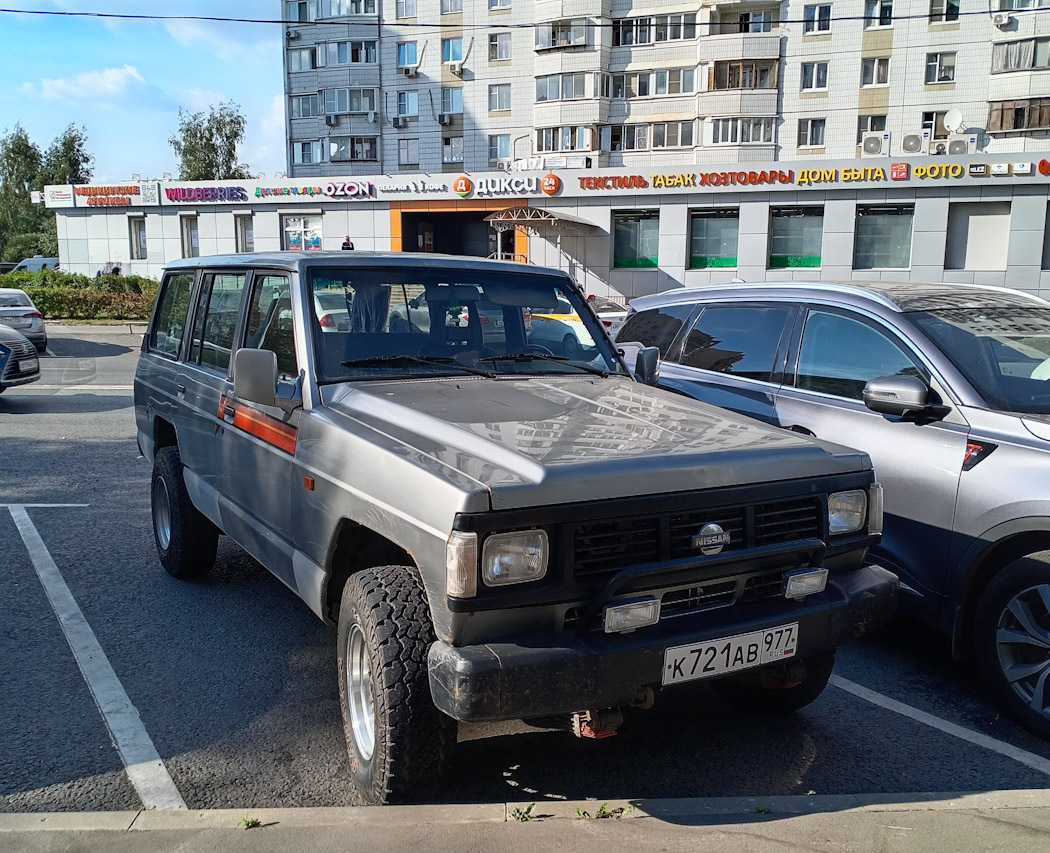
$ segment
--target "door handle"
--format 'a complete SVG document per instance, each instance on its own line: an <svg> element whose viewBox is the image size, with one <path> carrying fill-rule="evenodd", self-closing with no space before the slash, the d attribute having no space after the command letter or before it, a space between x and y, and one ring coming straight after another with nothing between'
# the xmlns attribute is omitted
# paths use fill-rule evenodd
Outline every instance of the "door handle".
<svg viewBox="0 0 1050 853"><path fill-rule="evenodd" d="M186 391L186 386L178 382L175 386L176 393L180 395L184 395Z"/></svg>
<svg viewBox="0 0 1050 853"><path fill-rule="evenodd" d="M231 424L234 420L235 414L235 408L230 405L225 405L223 411L223 420Z"/></svg>

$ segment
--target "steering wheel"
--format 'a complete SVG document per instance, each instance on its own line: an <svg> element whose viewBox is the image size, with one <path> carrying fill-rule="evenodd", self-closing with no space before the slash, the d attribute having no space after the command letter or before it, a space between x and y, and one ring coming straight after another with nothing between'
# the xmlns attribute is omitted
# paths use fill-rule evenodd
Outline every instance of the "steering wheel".
<svg viewBox="0 0 1050 853"><path fill-rule="evenodd" d="M507 355L526 354L530 354L530 353L550 356L554 355L553 351L543 346L534 344L528 344L517 353L507 353Z"/></svg>

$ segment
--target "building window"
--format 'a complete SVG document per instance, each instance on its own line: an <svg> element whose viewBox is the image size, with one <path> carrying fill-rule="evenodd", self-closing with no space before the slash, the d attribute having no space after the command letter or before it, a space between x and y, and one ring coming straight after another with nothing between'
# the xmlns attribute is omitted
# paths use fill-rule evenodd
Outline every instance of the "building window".
<svg viewBox="0 0 1050 853"><path fill-rule="evenodd" d="M946 53L927 53L926 62L925 83L929 84L954 82L955 76L956 55L953 51Z"/></svg>
<svg viewBox="0 0 1050 853"><path fill-rule="evenodd" d="M1050 38L1039 38L993 44L992 57L992 72L996 73L1050 67Z"/></svg>
<svg viewBox="0 0 1050 853"><path fill-rule="evenodd" d="M769 267L773 269L809 267L820 267L823 225L823 207L815 207L790 207L774 208L770 209L769 248Z"/></svg>
<svg viewBox="0 0 1050 853"><path fill-rule="evenodd" d="M772 143L775 117L720 118L713 120L713 144L739 144Z"/></svg>
<svg viewBox="0 0 1050 853"><path fill-rule="evenodd" d="M398 115L404 117L418 117L418 92L410 91L397 92Z"/></svg>
<svg viewBox="0 0 1050 853"><path fill-rule="evenodd" d="M610 96L617 99L656 96L674 95L693 92L695 85L695 69L690 68L637 73L611 74L611 89Z"/></svg>
<svg viewBox="0 0 1050 853"><path fill-rule="evenodd" d="M237 215L234 217L235 223L235 241L236 251L240 253L249 253L255 251L254 242L254 224L253 215L248 214L244 215Z"/></svg>
<svg viewBox="0 0 1050 853"><path fill-rule="evenodd" d="M448 137L443 139L443 146L442 161L446 163L462 163L464 158L464 138L460 136L458 137Z"/></svg>
<svg viewBox="0 0 1050 853"><path fill-rule="evenodd" d="M489 0L489 9L507 9L511 8L511 0Z"/></svg>
<svg viewBox="0 0 1050 853"><path fill-rule="evenodd" d="M198 220L196 216L181 216L181 231L182 253L182 257L199 257L200 253Z"/></svg>
<svg viewBox="0 0 1050 853"><path fill-rule="evenodd" d="M325 113L331 115L374 112L376 108L376 88L345 88L341 89L329 89L324 91Z"/></svg>
<svg viewBox="0 0 1050 853"><path fill-rule="evenodd" d="M613 152L643 150L649 150L649 124L631 124L610 126L602 129L602 149Z"/></svg>
<svg viewBox="0 0 1050 853"><path fill-rule="evenodd" d="M462 37L442 39L442 62L445 63L457 61L462 61L463 56L462 45Z"/></svg>
<svg viewBox="0 0 1050 853"><path fill-rule="evenodd" d="M321 105L321 99L317 94L311 95L300 95L291 97L291 118L303 118L320 116L322 114Z"/></svg>
<svg viewBox="0 0 1050 853"><path fill-rule="evenodd" d="M638 17L614 20L612 26L613 46L629 46L676 40L692 39L696 38L696 13L691 13Z"/></svg>
<svg viewBox="0 0 1050 853"><path fill-rule="evenodd" d="M883 115L860 115L858 119L857 145L862 143L864 134L870 132L884 132L886 129L887 116Z"/></svg>
<svg viewBox="0 0 1050 853"><path fill-rule="evenodd" d="M892 0L866 0L864 16L865 18L864 24L865 28L880 27L887 27L892 26L893 10L893 4Z"/></svg>
<svg viewBox="0 0 1050 853"><path fill-rule="evenodd" d="M999 11L1022 11L1031 10L1039 8L1050 8L1050 0L999 0Z"/></svg>
<svg viewBox="0 0 1050 853"><path fill-rule="evenodd" d="M504 33L494 33L489 35L489 61L501 61L511 59L512 34L508 32Z"/></svg>
<svg viewBox="0 0 1050 853"><path fill-rule="evenodd" d="M441 0L441 14L451 14L462 13L463 9L463 0Z"/></svg>
<svg viewBox="0 0 1050 853"><path fill-rule="evenodd" d="M770 32L778 23L773 9L751 11L738 13L736 22L731 28L723 32L733 32L754 34Z"/></svg>
<svg viewBox="0 0 1050 853"><path fill-rule="evenodd" d="M353 15L376 14L376 0L321 0L320 18L343 17Z"/></svg>
<svg viewBox="0 0 1050 853"><path fill-rule="evenodd" d="M418 65L417 54L418 56L417 43L413 42L406 42L398 43L397 48L397 63L399 67Z"/></svg>
<svg viewBox="0 0 1050 853"><path fill-rule="evenodd" d="M298 165L307 164L314 164L324 162L324 149L320 140L309 141L293 142L292 145L293 163Z"/></svg>
<svg viewBox="0 0 1050 853"><path fill-rule="evenodd" d="M690 121L658 123L652 124L652 148L692 147L694 143L694 122Z"/></svg>
<svg viewBox="0 0 1050 853"><path fill-rule="evenodd" d="M317 8L314 0L297 0L294 2L287 2L286 7L285 20L291 22L309 22L315 20L315 17Z"/></svg>
<svg viewBox="0 0 1050 853"><path fill-rule="evenodd" d="M290 50L288 54L289 60L289 70L293 72L308 71L313 69L314 65L313 59L314 55L313 48Z"/></svg>
<svg viewBox="0 0 1050 853"><path fill-rule="evenodd" d="M826 119L822 118L799 119L798 126L798 132L797 145L800 147L823 147L825 143L825 135Z"/></svg>
<svg viewBox="0 0 1050 853"><path fill-rule="evenodd" d="M890 58L887 57L862 59L861 87L883 86L888 85Z"/></svg>
<svg viewBox="0 0 1050 853"><path fill-rule="evenodd" d="M930 4L929 19L930 23L940 23L953 22L959 20L960 0L931 0Z"/></svg>
<svg viewBox="0 0 1050 853"><path fill-rule="evenodd" d="M463 88L443 88L441 94L441 112L448 114L463 114Z"/></svg>
<svg viewBox="0 0 1050 853"><path fill-rule="evenodd" d="M582 72L573 73L549 75L536 78L536 102L580 99L587 97L585 84L586 74Z"/></svg>
<svg viewBox="0 0 1050 853"><path fill-rule="evenodd" d="M396 19L416 17L417 13L417 0L396 0Z"/></svg>
<svg viewBox="0 0 1050 853"><path fill-rule="evenodd" d="M914 205L870 205L857 207L856 219L853 269L859 270L882 269L906 269L910 267L910 256L914 210Z"/></svg>
<svg viewBox="0 0 1050 853"><path fill-rule="evenodd" d="M145 260L147 256L146 229L144 216L136 216L128 218L129 228L130 256L132 260Z"/></svg>
<svg viewBox="0 0 1050 853"><path fill-rule="evenodd" d="M321 251L322 239L321 216L285 216L282 223L283 243L283 250L306 251Z"/></svg>
<svg viewBox="0 0 1050 853"><path fill-rule="evenodd" d="M568 126L536 129L536 152L548 152L590 150L591 146L590 132L588 126Z"/></svg>
<svg viewBox="0 0 1050 853"><path fill-rule="evenodd" d="M808 5L804 7L804 13L803 30L804 34L829 32L831 28L831 4L825 5Z"/></svg>
<svg viewBox="0 0 1050 853"><path fill-rule="evenodd" d="M489 135L489 162L509 160L511 155L509 134Z"/></svg>
<svg viewBox="0 0 1050 853"><path fill-rule="evenodd" d="M988 130L993 132L1015 130L1045 129L1050 128L1050 98L994 102L990 108Z"/></svg>
<svg viewBox="0 0 1050 853"><path fill-rule="evenodd" d="M719 61L714 64L713 89L736 89L777 88L779 60L733 60L731 61Z"/></svg>
<svg viewBox="0 0 1050 853"><path fill-rule="evenodd" d="M739 208L724 208L696 211L691 212L689 228L689 268L696 269L737 267L739 223Z"/></svg>
<svg viewBox="0 0 1050 853"><path fill-rule="evenodd" d="M331 42L318 48L324 49L326 58L325 65L330 66L369 63L377 63L377 43L374 39L365 41L353 41Z"/></svg>
<svg viewBox="0 0 1050 853"><path fill-rule="evenodd" d="M329 157L332 162L374 161L378 160L378 141L376 137L351 137L329 137Z"/></svg>
<svg viewBox="0 0 1050 853"><path fill-rule="evenodd" d="M419 157L418 150L419 148L418 139L398 139L398 162L400 166L418 167Z"/></svg>
<svg viewBox="0 0 1050 853"><path fill-rule="evenodd" d="M962 202L949 204L946 241L945 270L980 270L999 271L1007 269L1010 230L1011 202Z"/></svg>
<svg viewBox="0 0 1050 853"><path fill-rule="evenodd" d="M949 134L944 122L946 111L937 111L935 112L923 112L922 117L922 129L932 131L932 139L947 139Z"/></svg>
<svg viewBox="0 0 1050 853"><path fill-rule="evenodd" d="M546 49L576 47L586 46L588 21L584 18L564 20L537 24L535 30L535 49Z"/></svg>
<svg viewBox="0 0 1050 853"><path fill-rule="evenodd" d="M801 91L813 91L826 90L828 87L828 62L825 61L803 63L801 67Z"/></svg>
<svg viewBox="0 0 1050 853"><path fill-rule="evenodd" d="M652 268L658 266L659 224L659 212L654 210L644 211L613 211L613 268Z"/></svg>
<svg viewBox="0 0 1050 853"><path fill-rule="evenodd" d="M489 91L488 108L490 112L495 111L507 111L511 109L511 84L497 84L489 86Z"/></svg>

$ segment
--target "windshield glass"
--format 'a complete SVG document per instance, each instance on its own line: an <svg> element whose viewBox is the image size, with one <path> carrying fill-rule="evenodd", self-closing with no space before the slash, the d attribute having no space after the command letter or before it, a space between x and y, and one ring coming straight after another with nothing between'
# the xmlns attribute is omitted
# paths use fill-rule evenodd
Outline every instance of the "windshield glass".
<svg viewBox="0 0 1050 853"><path fill-rule="evenodd" d="M914 323L931 338L978 391L990 408L1015 413L1050 414L1050 307L1012 307L947 310L909 314Z"/></svg>
<svg viewBox="0 0 1050 853"><path fill-rule="evenodd" d="M600 325L575 291L561 278L540 273L509 274L461 269L316 268L309 275L315 309L313 337L317 351L320 382L414 376L590 375L598 372L628 375ZM326 312L336 305L346 313L344 322L333 321Z"/></svg>

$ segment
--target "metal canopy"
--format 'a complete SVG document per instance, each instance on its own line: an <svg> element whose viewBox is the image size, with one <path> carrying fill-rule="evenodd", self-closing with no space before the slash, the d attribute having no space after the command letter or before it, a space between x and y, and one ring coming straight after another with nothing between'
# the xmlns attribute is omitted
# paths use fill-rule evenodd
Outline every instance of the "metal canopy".
<svg viewBox="0 0 1050 853"><path fill-rule="evenodd" d="M560 233L564 229L588 230L596 227L591 223L578 217L563 213L559 213L539 208L525 206L502 209L484 218L495 230L500 232L513 229L529 233L536 233L540 228L552 227Z"/></svg>

